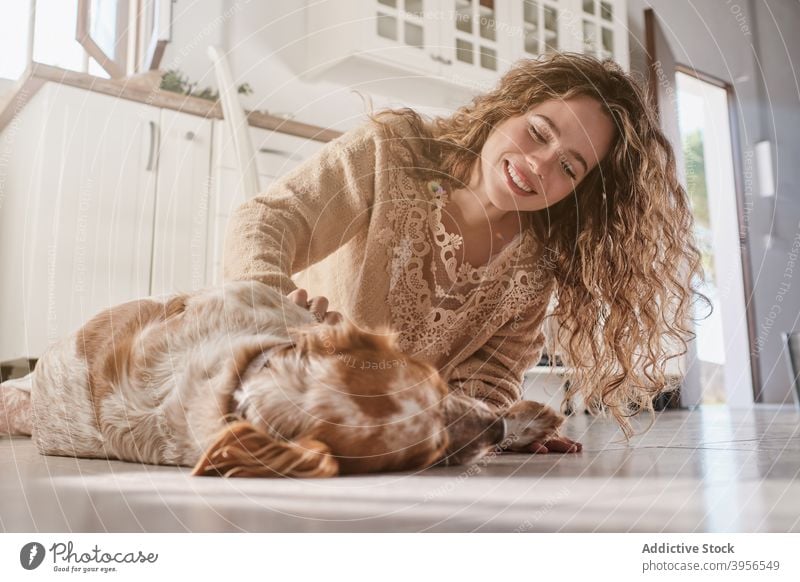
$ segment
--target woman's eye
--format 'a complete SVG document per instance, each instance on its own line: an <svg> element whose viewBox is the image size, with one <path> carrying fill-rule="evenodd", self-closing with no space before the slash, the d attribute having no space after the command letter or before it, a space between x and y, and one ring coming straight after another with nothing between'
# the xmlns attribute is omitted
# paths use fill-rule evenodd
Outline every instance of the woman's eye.
<svg viewBox="0 0 800 582"><path fill-rule="evenodd" d="M532 135L536 141L543 143L546 141L542 135L533 125L529 126L529 130Z"/></svg>
<svg viewBox="0 0 800 582"><path fill-rule="evenodd" d="M541 133L532 125L529 126L529 131L536 141L542 143L546 143L549 141L549 137L546 137ZM567 164L562 164L563 170L572 180L576 180L577 176L570 166Z"/></svg>

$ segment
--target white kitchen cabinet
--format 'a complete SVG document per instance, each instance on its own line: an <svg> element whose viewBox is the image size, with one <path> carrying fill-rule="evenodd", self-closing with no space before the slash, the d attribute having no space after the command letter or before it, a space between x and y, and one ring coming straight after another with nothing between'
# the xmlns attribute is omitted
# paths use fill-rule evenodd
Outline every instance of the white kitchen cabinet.
<svg viewBox="0 0 800 582"><path fill-rule="evenodd" d="M14 162L7 167L6 202L0 209L0 229L3 239L0 251L2 324L0 328L0 361L38 357L51 342L74 330L93 314L110 305L149 294L150 270L156 178L151 157L151 144L155 143L160 110L60 85L48 84L33 97L15 124L6 127L4 138L14 140Z"/></svg>
<svg viewBox="0 0 800 582"><path fill-rule="evenodd" d="M152 265L151 293L160 294L198 290L207 285L207 235L209 212L211 166L212 122L202 117L169 110L161 110L157 164L157 178Z"/></svg>
<svg viewBox="0 0 800 582"><path fill-rule="evenodd" d="M510 60L515 61L522 58L533 58L555 51L586 53L599 58L612 58L627 70L629 66L628 37L626 9L626 0L523 0L512 2L509 22L516 23L511 35Z"/></svg>
<svg viewBox="0 0 800 582"><path fill-rule="evenodd" d="M222 266L224 238L228 220L235 209L247 199L243 191L238 167L227 128L222 120L215 123L213 185L214 183L208 233L207 273L210 284L220 284L223 280ZM264 129L251 127L250 130L255 152L261 190L265 191L274 180L298 166L320 149L324 143Z"/></svg>
<svg viewBox="0 0 800 582"><path fill-rule="evenodd" d="M488 0L445 0L439 2L443 12L439 20L441 44L437 50L440 56L440 74L461 84L479 81L490 82L496 79L500 73L508 68L512 40L508 30L500 24L510 22L510 2Z"/></svg>
<svg viewBox="0 0 800 582"><path fill-rule="evenodd" d="M375 75L385 74L388 68L415 76L435 77L460 87L482 88L496 79L520 58L534 58L552 51L581 52L604 58L613 58L627 70L629 63L627 29L626 0L356 0L345 2L329 0L309 4L307 8L307 64L305 75L312 78L334 69L345 78L353 75L343 64L360 69L375 67Z"/></svg>
<svg viewBox="0 0 800 582"><path fill-rule="evenodd" d="M0 218L0 363L39 357L49 344L77 328L94 314L114 304L156 293L188 290L205 285L206 239L212 132L212 121L55 83L45 84L1 135L12 157L4 168Z"/></svg>

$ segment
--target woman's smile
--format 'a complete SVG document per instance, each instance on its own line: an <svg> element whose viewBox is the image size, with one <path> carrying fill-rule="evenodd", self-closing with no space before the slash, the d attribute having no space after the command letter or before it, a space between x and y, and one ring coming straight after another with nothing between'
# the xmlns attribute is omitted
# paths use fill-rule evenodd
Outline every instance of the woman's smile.
<svg viewBox="0 0 800 582"><path fill-rule="evenodd" d="M509 160L504 160L504 173L508 184L511 191L516 195L524 197L538 195L538 193L532 185L530 179L513 165Z"/></svg>

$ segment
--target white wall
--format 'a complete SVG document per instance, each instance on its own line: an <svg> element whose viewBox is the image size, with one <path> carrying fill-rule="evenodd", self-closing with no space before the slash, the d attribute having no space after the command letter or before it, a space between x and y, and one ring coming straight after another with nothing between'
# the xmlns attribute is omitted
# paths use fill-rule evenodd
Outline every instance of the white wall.
<svg viewBox="0 0 800 582"><path fill-rule="evenodd" d="M225 0L176 0L173 5L173 16L172 39L167 46L160 66L162 70L178 69L188 76L192 82L199 82L199 87L214 86L212 65L205 52L208 46L214 44L225 44L226 34L229 18L225 10Z"/></svg>

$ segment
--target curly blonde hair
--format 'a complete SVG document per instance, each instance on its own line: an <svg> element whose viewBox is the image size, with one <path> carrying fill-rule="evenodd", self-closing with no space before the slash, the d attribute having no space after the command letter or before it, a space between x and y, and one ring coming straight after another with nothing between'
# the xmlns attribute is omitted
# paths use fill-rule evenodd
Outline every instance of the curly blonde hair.
<svg viewBox="0 0 800 582"><path fill-rule="evenodd" d="M627 438L633 433L628 417L641 411L653 411L653 398L671 387L666 376L667 361L687 353L687 342L695 337L690 324L693 298L702 298L710 308L710 300L692 286L703 279L701 255L693 239L693 217L687 193L677 179L675 156L641 85L611 60L600 61L582 54L556 53L541 60L521 60L507 72L493 90L479 96L448 117L426 121L412 109L385 110L369 116L396 143L405 168L422 178L434 177L455 188L466 186L490 132L501 122L547 100L589 96L600 102L617 130L609 153L579 184L572 195L542 211L531 213L533 231L550 253L557 305L553 313L560 332L546 347L552 355L557 343L563 348L570 384L564 399L565 406L579 392L592 410L611 412ZM405 118L415 138L398 134L397 124L388 122L388 116Z"/></svg>

